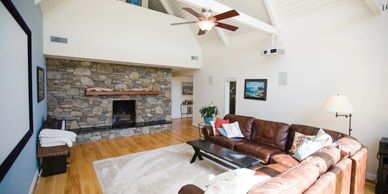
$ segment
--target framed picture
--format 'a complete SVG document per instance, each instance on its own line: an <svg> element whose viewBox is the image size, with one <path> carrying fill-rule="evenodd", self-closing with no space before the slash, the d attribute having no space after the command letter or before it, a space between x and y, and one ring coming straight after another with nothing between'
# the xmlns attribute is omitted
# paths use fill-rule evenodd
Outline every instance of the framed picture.
<svg viewBox="0 0 388 194"><path fill-rule="evenodd" d="M37 95L38 95L37 99L38 103L42 101L45 97L45 93L44 80L45 80L44 73L44 69L38 66L37 69Z"/></svg>
<svg viewBox="0 0 388 194"><path fill-rule="evenodd" d="M127 3L139 6L142 6L142 0L126 0Z"/></svg>
<svg viewBox="0 0 388 194"><path fill-rule="evenodd" d="M266 100L267 90L267 79L247 79L245 80L244 93L244 98L247 99L261 100L265 101Z"/></svg>
<svg viewBox="0 0 388 194"><path fill-rule="evenodd" d="M33 111L32 64L32 55L31 44L32 46L31 32L27 24L14 5L11 0L0 0L0 52L0 57L1 61L0 66L0 99L1 103L0 114L0 121L1 125L0 130L0 183L14 163L33 134Z"/></svg>
<svg viewBox="0 0 388 194"><path fill-rule="evenodd" d="M182 94L185 95L193 95L193 83L191 82L183 82L182 85Z"/></svg>

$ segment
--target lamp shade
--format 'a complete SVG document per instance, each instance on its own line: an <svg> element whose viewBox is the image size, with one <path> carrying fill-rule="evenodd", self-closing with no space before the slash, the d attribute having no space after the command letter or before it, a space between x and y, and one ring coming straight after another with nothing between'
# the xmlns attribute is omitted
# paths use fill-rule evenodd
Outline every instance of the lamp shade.
<svg viewBox="0 0 388 194"><path fill-rule="evenodd" d="M322 105L321 108L322 109L326 111L340 113L348 114L352 114L354 111L352 106L349 101L347 97L339 94L328 97L326 100Z"/></svg>

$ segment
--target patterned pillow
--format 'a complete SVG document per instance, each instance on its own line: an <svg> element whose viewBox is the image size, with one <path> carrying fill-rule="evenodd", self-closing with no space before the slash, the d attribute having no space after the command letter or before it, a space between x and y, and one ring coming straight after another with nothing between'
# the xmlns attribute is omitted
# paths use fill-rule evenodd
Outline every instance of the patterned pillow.
<svg viewBox="0 0 388 194"><path fill-rule="evenodd" d="M307 138L311 140L316 136L311 136L305 135L301 133L295 132L294 138L292 146L289 151L290 154L294 154L295 150L301 145L305 138Z"/></svg>
<svg viewBox="0 0 388 194"><path fill-rule="evenodd" d="M226 132L227 138L244 138L244 137L239 127L239 125L237 121L236 122L229 124L222 124L223 127L225 132Z"/></svg>
<svg viewBox="0 0 388 194"><path fill-rule="evenodd" d="M227 134L225 130L223 129L225 128L217 128L216 130L219 132L221 136L227 137Z"/></svg>
<svg viewBox="0 0 388 194"><path fill-rule="evenodd" d="M217 117L215 121L215 129L222 128L223 128L222 124L228 124L229 122L229 120L224 120L220 118ZM218 130L215 130L214 136L219 136L221 135Z"/></svg>

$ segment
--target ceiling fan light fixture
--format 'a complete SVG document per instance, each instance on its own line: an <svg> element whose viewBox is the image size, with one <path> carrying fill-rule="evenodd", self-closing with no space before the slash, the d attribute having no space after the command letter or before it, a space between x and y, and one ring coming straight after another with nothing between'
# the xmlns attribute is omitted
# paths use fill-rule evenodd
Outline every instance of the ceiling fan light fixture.
<svg viewBox="0 0 388 194"><path fill-rule="evenodd" d="M198 27L202 30L204 31L208 31L212 29L215 25L215 22L208 20L201 20L197 22Z"/></svg>

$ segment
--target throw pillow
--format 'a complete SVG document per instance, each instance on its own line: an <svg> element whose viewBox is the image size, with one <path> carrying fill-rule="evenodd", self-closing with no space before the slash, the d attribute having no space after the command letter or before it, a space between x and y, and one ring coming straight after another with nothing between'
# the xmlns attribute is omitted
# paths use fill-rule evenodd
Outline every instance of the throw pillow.
<svg viewBox="0 0 388 194"><path fill-rule="evenodd" d="M227 135L226 131L222 128L219 128L215 130L219 130L217 131L219 132L221 136L227 137Z"/></svg>
<svg viewBox="0 0 388 194"><path fill-rule="evenodd" d="M215 135L216 134L215 121L210 121L211 127L212 127L213 135Z"/></svg>
<svg viewBox="0 0 388 194"><path fill-rule="evenodd" d="M217 117L215 123L215 129L221 128L223 127L222 124L225 124L229 123L229 120L224 120ZM220 134L218 130L216 130L214 134L216 136L220 136Z"/></svg>
<svg viewBox="0 0 388 194"><path fill-rule="evenodd" d="M255 185L265 181L272 177L265 175L255 175L255 171L248 169L243 168L241 169L231 170L218 175L213 179L210 182L206 189L205 194L229 194L244 193L248 193L251 188Z"/></svg>
<svg viewBox="0 0 388 194"><path fill-rule="evenodd" d="M327 146L332 144L332 140L331 136L327 134L321 129L320 129L317 135L312 139L305 138L299 147L296 149L294 155L293 153L293 157L300 161L304 160L306 158L312 154Z"/></svg>
<svg viewBox="0 0 388 194"><path fill-rule="evenodd" d="M290 147L289 153L293 154L295 151L302 143L305 138L312 139L316 136L311 136L305 135L301 133L295 132L293 143L291 149Z"/></svg>
<svg viewBox="0 0 388 194"><path fill-rule="evenodd" d="M244 137L239 127L239 126L238 122L233 122L235 123L227 124L222 124L223 128L224 129L226 133L228 138L244 138Z"/></svg>

